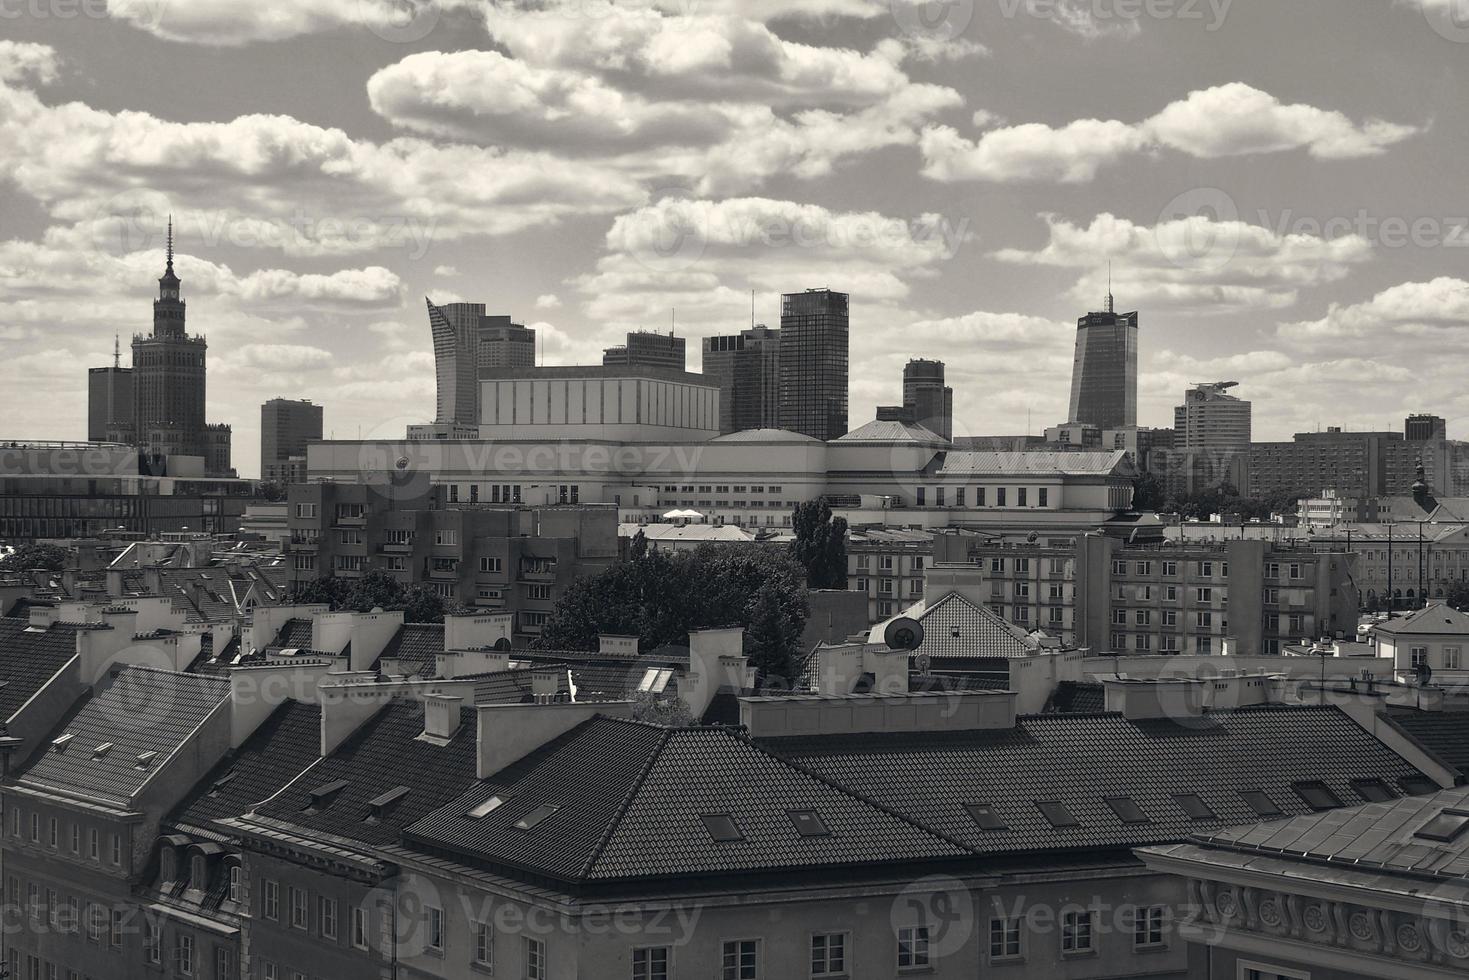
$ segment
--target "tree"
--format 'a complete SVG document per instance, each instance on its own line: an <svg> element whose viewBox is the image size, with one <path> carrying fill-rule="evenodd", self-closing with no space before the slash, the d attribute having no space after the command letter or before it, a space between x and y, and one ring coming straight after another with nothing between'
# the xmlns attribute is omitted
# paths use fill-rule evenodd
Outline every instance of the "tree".
<svg viewBox="0 0 1469 980"><path fill-rule="evenodd" d="M645 557L648 551L648 542L645 534L641 529L634 535L629 547L629 559L633 561L638 561Z"/></svg>
<svg viewBox="0 0 1469 980"><path fill-rule="evenodd" d="M275 480L269 480L258 484L257 496L267 501L277 502L287 499L287 488L285 484Z"/></svg>
<svg viewBox="0 0 1469 980"><path fill-rule="evenodd" d="M46 544L27 544L19 547L0 560L0 573L7 573L11 574L38 569L53 572L62 571L70 564L71 552L67 549L59 546Z"/></svg>
<svg viewBox="0 0 1469 980"><path fill-rule="evenodd" d="M403 608L406 600L405 589L400 581L382 569L372 569L352 583L342 604L344 608L367 613L375 609L396 609Z"/></svg>
<svg viewBox="0 0 1469 980"><path fill-rule="evenodd" d="M633 703L632 714L635 720L671 727L689 727L695 722L689 705L680 698L657 694L650 691L636 691L631 698Z"/></svg>
<svg viewBox="0 0 1469 980"><path fill-rule="evenodd" d="M1448 587L1445 593L1444 601L1450 606L1461 611L1469 604L1469 583L1463 582L1453 582Z"/></svg>
<svg viewBox="0 0 1469 980"><path fill-rule="evenodd" d="M793 596L766 582L750 599L746 616L745 651L756 671L760 685L793 689L798 681L796 657L798 644L806 619L806 611L799 608Z"/></svg>
<svg viewBox="0 0 1469 980"><path fill-rule="evenodd" d="M315 580L299 584L293 589L288 598L288 603L299 605L326 604L333 609L341 608L347 597L349 584L347 580L330 577L323 577Z"/></svg>
<svg viewBox="0 0 1469 980"><path fill-rule="evenodd" d="M447 610L444 598L429 585L417 584L404 590L401 607L404 612L404 621L408 623L443 623Z"/></svg>
<svg viewBox="0 0 1469 980"><path fill-rule="evenodd" d="M845 589L847 585L847 524L844 518L833 518L830 507L824 498L800 503L795 509L792 522L795 538L792 544L792 553L806 570L808 586L812 589Z"/></svg>
<svg viewBox="0 0 1469 980"><path fill-rule="evenodd" d="M1165 502L1164 497L1164 486L1157 476L1151 473L1143 473L1134 482L1134 493L1132 508L1137 511L1146 512L1150 511L1155 512L1161 510Z"/></svg>

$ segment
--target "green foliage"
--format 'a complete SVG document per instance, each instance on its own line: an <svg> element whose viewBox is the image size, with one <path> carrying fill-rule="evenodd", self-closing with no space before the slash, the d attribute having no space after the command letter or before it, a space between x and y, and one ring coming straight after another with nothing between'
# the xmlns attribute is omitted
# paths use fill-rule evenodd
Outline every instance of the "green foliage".
<svg viewBox="0 0 1469 980"><path fill-rule="evenodd" d="M633 706L632 711L633 717L637 720L669 727L689 727L695 722L688 704L679 698L656 694L649 691L639 691L632 695Z"/></svg>
<svg viewBox="0 0 1469 980"><path fill-rule="evenodd" d="M739 625L747 630L748 651L762 678L790 677L809 610L802 569L783 548L707 545L693 551L651 551L639 559L619 562L599 574L579 578L569 586L544 627L536 645L546 649L596 650L600 634L638 636L640 650L647 652L663 646L687 646L690 631Z"/></svg>
<svg viewBox="0 0 1469 980"><path fill-rule="evenodd" d="M287 486L279 481L271 480L259 483L256 496L267 501L276 502L287 500Z"/></svg>
<svg viewBox="0 0 1469 980"><path fill-rule="evenodd" d="M448 610L444 598L430 586L424 584L412 585L405 590L401 607L404 611L405 623L442 623Z"/></svg>
<svg viewBox="0 0 1469 980"><path fill-rule="evenodd" d="M1157 512L1163 509L1166 503L1163 483L1155 474L1144 473L1134 481L1134 496L1132 504L1132 510L1147 512Z"/></svg>
<svg viewBox="0 0 1469 980"><path fill-rule="evenodd" d="M316 580L298 584L292 591L288 598L289 603L297 605L318 604L326 604L335 610L343 607L350 585L347 580L330 577L323 577Z"/></svg>
<svg viewBox="0 0 1469 980"><path fill-rule="evenodd" d="M629 559L635 561L640 560L646 556L648 551L648 542L645 534L641 529L634 535L629 547Z"/></svg>
<svg viewBox="0 0 1469 980"><path fill-rule="evenodd" d="M64 570L70 564L71 552L67 549L59 546L46 544L28 544L20 546L0 560L0 573L13 574L38 569L54 572Z"/></svg>
<svg viewBox="0 0 1469 980"><path fill-rule="evenodd" d="M1234 486L1226 482L1191 494L1167 497L1159 509L1159 513L1176 514L1185 519L1207 521L1220 514L1228 522L1269 521L1276 515L1290 515L1295 513L1298 501L1309 495L1303 491L1279 492L1257 497L1242 497Z"/></svg>
<svg viewBox="0 0 1469 980"><path fill-rule="evenodd" d="M792 544L792 553L798 562L806 569L808 585L810 589L847 589L847 524L844 518L833 518L830 507L823 498L798 504L793 515L794 540Z"/></svg>
<svg viewBox="0 0 1469 980"><path fill-rule="evenodd" d="M1450 584L1446 590L1444 600L1449 606L1462 611L1469 606L1469 583L1458 581Z"/></svg>
<svg viewBox="0 0 1469 980"><path fill-rule="evenodd" d="M383 570L374 569L356 580L332 577L324 577L297 586L288 599L293 604L328 604L331 609L369 612L376 608L386 610L403 610L406 623L441 623L446 612L446 601L428 585L421 584L404 587L401 582Z"/></svg>

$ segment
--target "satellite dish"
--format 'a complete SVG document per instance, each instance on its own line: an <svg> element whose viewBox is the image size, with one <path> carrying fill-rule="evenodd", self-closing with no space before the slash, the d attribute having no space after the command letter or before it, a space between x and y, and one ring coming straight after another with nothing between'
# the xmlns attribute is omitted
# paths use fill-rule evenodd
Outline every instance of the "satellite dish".
<svg viewBox="0 0 1469 980"><path fill-rule="evenodd" d="M909 617L900 617L890 622L886 628L884 638L886 644L890 649L899 650L915 650L922 645L924 637L924 630L919 622Z"/></svg>
<svg viewBox="0 0 1469 980"><path fill-rule="evenodd" d="M1039 537L1038 532L1032 531L1027 536L1027 542L1033 544L1037 542Z"/></svg>
<svg viewBox="0 0 1469 980"><path fill-rule="evenodd" d="M925 653L919 654L914 658L914 666L917 672L921 675L929 675L931 671L931 659L929 655Z"/></svg>
<svg viewBox="0 0 1469 980"><path fill-rule="evenodd" d="M1414 668L1417 682L1420 687L1424 687L1428 686L1432 678L1433 672L1431 666L1425 663L1420 663Z"/></svg>
<svg viewBox="0 0 1469 980"><path fill-rule="evenodd" d="M510 639L506 637L500 637L494 642L493 649L497 651L506 651L511 649L512 645Z"/></svg>

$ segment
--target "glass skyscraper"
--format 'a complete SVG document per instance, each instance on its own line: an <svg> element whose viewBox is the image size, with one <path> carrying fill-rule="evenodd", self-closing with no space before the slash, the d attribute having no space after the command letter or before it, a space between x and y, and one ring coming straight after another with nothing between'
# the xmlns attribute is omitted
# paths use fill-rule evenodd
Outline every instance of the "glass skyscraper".
<svg viewBox="0 0 1469 980"><path fill-rule="evenodd" d="M783 295L780 337L779 369L780 428L831 441L843 435L848 431L849 317L849 295L825 289L812 289L804 292Z"/></svg>
<svg viewBox="0 0 1469 980"><path fill-rule="evenodd" d="M1093 425L1106 429L1131 428L1137 425L1137 369L1139 317L1138 312L1115 314L1113 299L1109 292L1106 311L1089 313L1078 322L1068 421Z"/></svg>

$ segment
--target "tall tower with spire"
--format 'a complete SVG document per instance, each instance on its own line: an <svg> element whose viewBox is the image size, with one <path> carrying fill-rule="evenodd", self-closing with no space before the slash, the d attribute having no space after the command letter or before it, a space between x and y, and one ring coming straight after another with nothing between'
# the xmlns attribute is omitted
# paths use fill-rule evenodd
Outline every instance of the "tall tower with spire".
<svg viewBox="0 0 1469 980"><path fill-rule="evenodd" d="M170 216L167 233L165 270L159 280L159 291L154 303L153 331L150 335L136 334L132 340L134 441L143 449L156 453L209 456L205 417L206 397L206 342L203 336L190 336L186 331L186 307L181 295L181 282L174 269L174 239Z"/></svg>
<svg viewBox="0 0 1469 980"><path fill-rule="evenodd" d="M1109 262L1108 289L1104 311L1090 313L1079 319L1070 396L1069 421L1097 426L1104 430L1136 427L1137 423L1137 376L1139 317L1137 312L1116 314Z"/></svg>

